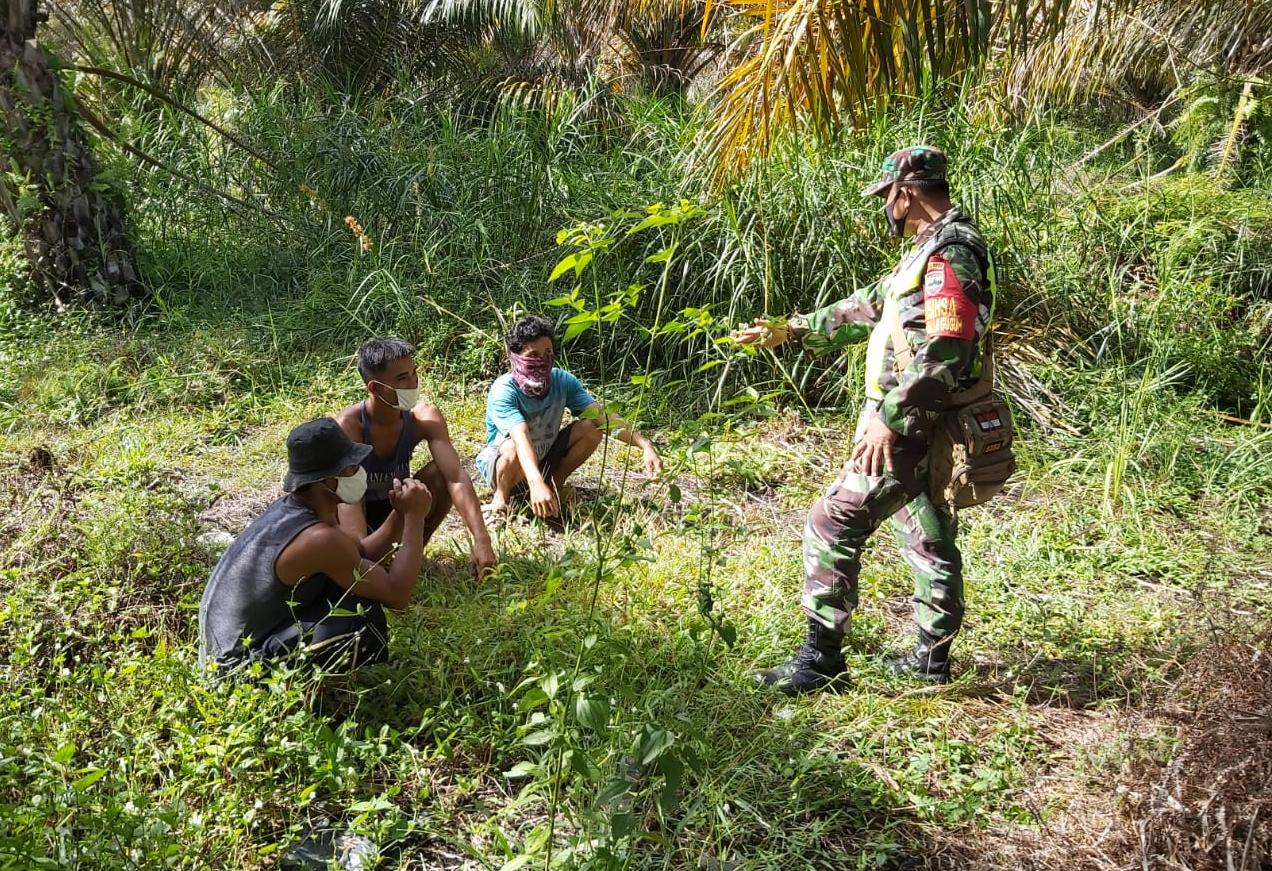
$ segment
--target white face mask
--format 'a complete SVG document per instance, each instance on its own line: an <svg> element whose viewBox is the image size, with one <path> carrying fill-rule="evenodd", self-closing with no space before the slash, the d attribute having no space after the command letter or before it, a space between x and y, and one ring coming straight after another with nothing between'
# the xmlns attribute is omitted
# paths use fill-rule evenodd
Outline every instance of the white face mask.
<svg viewBox="0 0 1272 871"><path fill-rule="evenodd" d="M401 389L389 387L394 391L397 402L393 407L402 411L410 411L419 400L420 394L420 388Z"/></svg>
<svg viewBox="0 0 1272 871"><path fill-rule="evenodd" d="M353 475L337 477L337 486L334 493L341 502L348 504L354 504L362 500L367 490L367 474L365 468L359 466L357 470Z"/></svg>

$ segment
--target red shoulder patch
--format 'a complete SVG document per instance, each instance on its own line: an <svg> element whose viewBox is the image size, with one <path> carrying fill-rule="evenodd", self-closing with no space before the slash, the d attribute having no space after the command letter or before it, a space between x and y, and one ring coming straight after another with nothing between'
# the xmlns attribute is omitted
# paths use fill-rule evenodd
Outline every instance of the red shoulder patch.
<svg viewBox="0 0 1272 871"><path fill-rule="evenodd" d="M938 254L929 259L924 281L924 297L925 327L928 338L955 338L971 341L975 335L977 306L967 295L951 264Z"/></svg>

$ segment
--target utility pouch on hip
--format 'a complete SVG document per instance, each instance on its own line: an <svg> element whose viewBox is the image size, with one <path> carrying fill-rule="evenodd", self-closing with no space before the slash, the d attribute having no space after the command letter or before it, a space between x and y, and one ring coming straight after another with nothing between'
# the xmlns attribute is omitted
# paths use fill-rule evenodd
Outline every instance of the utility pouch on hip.
<svg viewBox="0 0 1272 871"><path fill-rule="evenodd" d="M929 451L929 496L936 505L951 508L966 508L984 503L1000 492L1017 467L1013 451L1014 425L1010 409L1007 403L993 396L994 363L992 341L987 337L982 349L983 361L981 376L971 387L951 396L951 406L935 417ZM894 356L899 376L913 359L913 352L898 315L894 313L890 319Z"/></svg>
<svg viewBox="0 0 1272 871"><path fill-rule="evenodd" d="M1000 492L1016 469L1016 463L1012 448L1014 427L1009 407L1002 401L991 397L937 415L929 451L929 494L935 504L956 508L966 508L984 503Z"/></svg>

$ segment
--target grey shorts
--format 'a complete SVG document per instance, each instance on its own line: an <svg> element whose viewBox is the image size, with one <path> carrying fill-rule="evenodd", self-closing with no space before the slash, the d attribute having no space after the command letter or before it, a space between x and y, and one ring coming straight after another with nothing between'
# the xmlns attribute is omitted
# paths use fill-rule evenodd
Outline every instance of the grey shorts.
<svg viewBox="0 0 1272 871"><path fill-rule="evenodd" d="M569 449L571 431L576 422L572 421L560 430L544 455L539 460L540 471L544 478L548 478L552 472L563 460ZM506 435L498 438L479 452L476 464L478 470L482 472L485 483L493 489L503 445L510 438ZM524 480L514 490L514 494L524 490L526 486Z"/></svg>

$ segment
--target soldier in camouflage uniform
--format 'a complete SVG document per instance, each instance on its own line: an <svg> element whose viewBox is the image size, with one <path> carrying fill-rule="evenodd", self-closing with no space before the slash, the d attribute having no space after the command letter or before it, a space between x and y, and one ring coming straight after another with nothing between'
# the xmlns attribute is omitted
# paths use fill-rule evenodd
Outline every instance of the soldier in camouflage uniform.
<svg viewBox="0 0 1272 871"><path fill-rule="evenodd" d="M816 353L868 339L865 402L859 418L852 457L825 495L811 508L803 534L804 582L802 605L808 616L808 638L789 662L758 674L757 679L792 695L846 682L846 665L840 648L858 597L860 555L867 538L886 520L890 520L916 581L914 601L919 640L914 651L889 661L896 672L936 682L949 680L949 643L960 627L964 611L962 565L952 512L935 505L927 494L928 441L935 414L948 407L951 395L975 383L981 368L981 338L987 331L994 299L994 268L984 239L969 217L950 201L945 155L936 148L918 146L893 153L884 163L882 178L862 194L884 197L884 214L893 236L913 236L913 247L888 275L835 304L779 325L759 320L734 334L738 342L772 348L794 338ZM897 372L893 345L896 318L913 352L912 363Z"/></svg>

